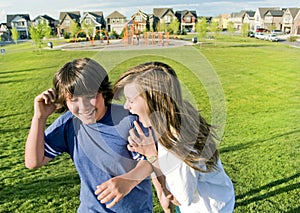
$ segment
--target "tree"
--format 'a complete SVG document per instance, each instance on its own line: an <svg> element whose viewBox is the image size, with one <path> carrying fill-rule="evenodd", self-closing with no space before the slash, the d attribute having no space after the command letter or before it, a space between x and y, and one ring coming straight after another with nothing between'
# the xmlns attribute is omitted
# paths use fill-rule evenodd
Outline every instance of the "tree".
<svg viewBox="0 0 300 213"><path fill-rule="evenodd" d="M87 37L92 37L96 36L93 34L95 33L94 30L94 26L92 24L88 24L84 22L81 24L82 30L86 31Z"/></svg>
<svg viewBox="0 0 300 213"><path fill-rule="evenodd" d="M156 30L158 31L156 32L163 32L167 31L167 26L165 22L163 21L159 21L161 22L158 22Z"/></svg>
<svg viewBox="0 0 300 213"><path fill-rule="evenodd" d="M204 38L206 36L207 32L208 25L207 21L205 17L201 18L197 23L196 26L196 30L198 33L199 38Z"/></svg>
<svg viewBox="0 0 300 213"><path fill-rule="evenodd" d="M210 30L213 34L214 33L215 38L216 40L219 30L219 22L218 21L214 21L210 23Z"/></svg>
<svg viewBox="0 0 300 213"><path fill-rule="evenodd" d="M31 38L34 42L37 48L41 48L42 44L43 37L44 38L49 38L51 33L51 29L50 26L47 25L46 21L43 21L37 25L34 25L32 22L29 28L29 30Z"/></svg>
<svg viewBox="0 0 300 213"><path fill-rule="evenodd" d="M242 37L247 37L248 35L249 29L250 31L250 27L249 23L243 23L241 29L241 33Z"/></svg>
<svg viewBox="0 0 300 213"><path fill-rule="evenodd" d="M234 25L234 24L231 20L228 24L227 29L228 33L229 32L232 36L235 30Z"/></svg>
<svg viewBox="0 0 300 213"><path fill-rule="evenodd" d="M75 38L75 37L77 33L80 29L80 28L77 22L72 22L70 25L70 29L71 33L70 37Z"/></svg>
<svg viewBox="0 0 300 213"><path fill-rule="evenodd" d="M12 39L17 45L18 41L20 34L16 28L14 26L11 31L12 35Z"/></svg>
<svg viewBox="0 0 300 213"><path fill-rule="evenodd" d="M177 33L179 29L180 24L178 20L177 19L173 19L170 24L168 28L170 30L168 30L170 33L177 34Z"/></svg>

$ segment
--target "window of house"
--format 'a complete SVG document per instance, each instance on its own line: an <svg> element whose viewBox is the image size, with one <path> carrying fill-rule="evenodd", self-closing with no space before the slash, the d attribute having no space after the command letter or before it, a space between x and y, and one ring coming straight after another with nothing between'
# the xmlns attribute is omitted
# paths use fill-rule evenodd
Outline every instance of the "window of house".
<svg viewBox="0 0 300 213"><path fill-rule="evenodd" d="M191 16L186 17L184 18L185 22L190 23L192 22Z"/></svg>
<svg viewBox="0 0 300 213"><path fill-rule="evenodd" d="M135 17L135 21L140 22L142 22L142 17L139 15Z"/></svg>
<svg viewBox="0 0 300 213"><path fill-rule="evenodd" d="M85 23L86 25L90 25L91 23L91 19L85 19Z"/></svg>
<svg viewBox="0 0 300 213"><path fill-rule="evenodd" d="M70 26L70 20L65 20L65 26Z"/></svg>

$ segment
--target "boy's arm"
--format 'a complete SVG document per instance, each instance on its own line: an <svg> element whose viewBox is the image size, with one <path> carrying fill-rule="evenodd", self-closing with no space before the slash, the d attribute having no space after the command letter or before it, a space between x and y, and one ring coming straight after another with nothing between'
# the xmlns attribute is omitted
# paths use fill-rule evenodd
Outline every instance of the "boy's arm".
<svg viewBox="0 0 300 213"><path fill-rule="evenodd" d="M49 162L52 158L44 157L44 132L46 124L47 118L55 111L55 107L54 103L55 97L54 91L52 89L48 89L36 97L34 101L34 114L29 132L26 143L25 148L25 166L30 169L37 168L44 165Z"/></svg>
<svg viewBox="0 0 300 213"><path fill-rule="evenodd" d="M34 116L32 119L31 128L30 128L25 147L25 166L30 169L37 168L42 166L49 162L52 159L44 156L44 152L45 148L44 147L44 131L46 123L46 119L41 119Z"/></svg>
<svg viewBox="0 0 300 213"><path fill-rule="evenodd" d="M152 166L148 161L144 160L140 160L135 168L130 171L129 172L119 176L112 178L98 186L95 192L96 195L98 195L97 199L102 203L104 203L108 202L111 200L113 201L107 205L107 209L112 207L116 204L125 196L137 185L143 180L149 176L152 172L153 171Z"/></svg>

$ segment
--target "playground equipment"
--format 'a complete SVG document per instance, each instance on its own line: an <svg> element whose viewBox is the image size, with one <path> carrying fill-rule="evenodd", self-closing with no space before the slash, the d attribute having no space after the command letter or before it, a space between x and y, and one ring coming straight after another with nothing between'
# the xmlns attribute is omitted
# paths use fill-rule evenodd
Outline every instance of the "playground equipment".
<svg viewBox="0 0 300 213"><path fill-rule="evenodd" d="M123 40L124 47L126 47L128 44L133 45L134 45L134 38L136 38L137 44L138 46L140 43L140 32L138 28L138 23L133 20L130 20L131 24L126 24L123 30L124 33L122 41ZM148 45L150 44L155 45L157 44L161 46L168 45L169 45L169 32L145 32L144 31L143 36L144 45Z"/></svg>
<svg viewBox="0 0 300 213"><path fill-rule="evenodd" d="M93 44L94 46L94 40L97 33L97 32L104 33L106 37L107 41L107 44L111 43L109 41L109 37L106 31L104 30L96 30L93 37L92 36L92 40L90 37L87 31L85 30L80 30L78 33L77 31L74 42L75 43L75 45L78 40L78 34L83 32L84 34L85 32L86 36L90 42L92 46Z"/></svg>

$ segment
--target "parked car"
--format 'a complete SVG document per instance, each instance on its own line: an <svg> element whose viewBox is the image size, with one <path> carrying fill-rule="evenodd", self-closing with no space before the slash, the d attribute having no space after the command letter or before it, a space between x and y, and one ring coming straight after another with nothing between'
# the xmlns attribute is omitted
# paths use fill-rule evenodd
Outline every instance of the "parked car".
<svg viewBox="0 0 300 213"><path fill-rule="evenodd" d="M257 27L256 32L269 32L269 30L264 28L258 28Z"/></svg>
<svg viewBox="0 0 300 213"><path fill-rule="evenodd" d="M249 31L248 33L248 37L255 37L255 33L253 31Z"/></svg>
<svg viewBox="0 0 300 213"><path fill-rule="evenodd" d="M261 32L257 32L256 34L255 32L255 38L260 39L264 39L265 38L265 34Z"/></svg>
<svg viewBox="0 0 300 213"><path fill-rule="evenodd" d="M280 30L272 30L271 33L274 34L280 35L284 33Z"/></svg>
<svg viewBox="0 0 300 213"><path fill-rule="evenodd" d="M279 40L279 39L276 34L268 34L266 38L266 40L268 40L274 42L278 42Z"/></svg>

